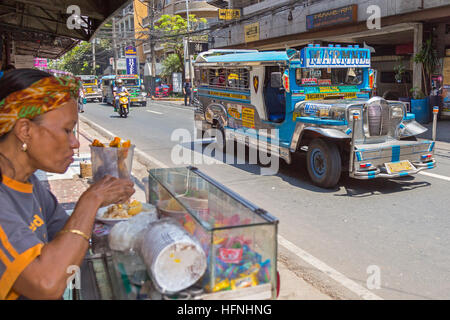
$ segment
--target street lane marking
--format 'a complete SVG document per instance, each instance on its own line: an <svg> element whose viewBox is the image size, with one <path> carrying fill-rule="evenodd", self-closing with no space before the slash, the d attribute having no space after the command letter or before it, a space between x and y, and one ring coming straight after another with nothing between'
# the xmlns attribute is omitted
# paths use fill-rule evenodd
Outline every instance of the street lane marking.
<svg viewBox="0 0 450 320"><path fill-rule="evenodd" d="M280 235L278 235L278 243L303 260L339 283L365 300L383 300L382 298L356 283L318 259L311 255ZM136 148L134 153L137 153L151 162L162 168L168 168L167 165L144 152ZM92 127L98 128L98 131L103 132L112 137L116 136L111 132L83 116L79 116Z"/></svg>
<svg viewBox="0 0 450 320"><path fill-rule="evenodd" d="M316 268L330 277L365 300L383 300L383 299L355 282L349 279L342 274L337 271L318 259L301 249L291 242L279 235L278 236L278 243L296 255L300 258Z"/></svg>
<svg viewBox="0 0 450 320"><path fill-rule="evenodd" d="M419 174L420 174L436 178L448 181L450 181L450 177L445 176L432 173L426 172L419 172Z"/></svg>
<svg viewBox="0 0 450 320"><path fill-rule="evenodd" d="M163 115L163 113L151 110L147 110L145 111L149 112L161 115L162 113Z"/></svg>

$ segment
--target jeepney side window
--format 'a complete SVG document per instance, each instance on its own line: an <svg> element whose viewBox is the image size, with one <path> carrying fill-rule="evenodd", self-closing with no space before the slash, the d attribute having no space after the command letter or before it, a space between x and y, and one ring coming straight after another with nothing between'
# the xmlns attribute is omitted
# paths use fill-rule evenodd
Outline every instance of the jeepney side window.
<svg viewBox="0 0 450 320"><path fill-rule="evenodd" d="M209 72L209 85L213 86L224 87L226 86L226 74L225 69L221 68L222 69L210 69Z"/></svg>
<svg viewBox="0 0 450 320"><path fill-rule="evenodd" d="M249 87L249 72L247 69L243 68L238 68L240 69L229 69L227 73L227 87L239 89L248 89Z"/></svg>
<svg viewBox="0 0 450 320"><path fill-rule="evenodd" d="M200 75L199 80L200 78L200 83L204 85L208 85L208 69L202 68L200 70Z"/></svg>

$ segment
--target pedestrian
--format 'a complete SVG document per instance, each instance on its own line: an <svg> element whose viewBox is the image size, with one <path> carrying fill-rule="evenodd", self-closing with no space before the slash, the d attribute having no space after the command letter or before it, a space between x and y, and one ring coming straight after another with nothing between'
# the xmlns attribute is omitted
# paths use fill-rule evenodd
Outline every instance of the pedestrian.
<svg viewBox="0 0 450 320"><path fill-rule="evenodd" d="M0 80L0 257L0 299L61 299L71 273L67 273L68 267L80 266L87 252L96 214L99 208L115 203L124 203L134 192L133 183L127 179L120 179L108 176L90 186L80 197L72 214L68 216L51 191L41 183L34 174L37 169L54 173L64 173L73 161L74 152L80 145L73 131L78 119L77 102L80 83L71 77L54 77L43 71L32 69L17 69L7 72Z"/></svg>
<svg viewBox="0 0 450 320"><path fill-rule="evenodd" d="M78 112L83 113L84 113L84 105L86 101L84 89L82 88L81 87L79 91L78 104Z"/></svg>
<svg viewBox="0 0 450 320"><path fill-rule="evenodd" d="M190 79L186 79L184 84L183 85L184 100L184 104L185 106L189 105L190 107L191 103L191 88ZM187 104L187 100L189 99L189 104Z"/></svg>

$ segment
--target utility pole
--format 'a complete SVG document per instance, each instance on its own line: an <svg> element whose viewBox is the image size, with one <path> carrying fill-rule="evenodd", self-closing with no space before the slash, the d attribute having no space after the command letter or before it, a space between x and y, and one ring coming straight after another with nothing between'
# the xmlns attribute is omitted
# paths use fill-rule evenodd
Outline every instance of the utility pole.
<svg viewBox="0 0 450 320"><path fill-rule="evenodd" d="M152 100L155 93L155 89L156 63L155 49L154 34L154 23L155 11L154 0L151 0L151 4L150 25L150 34L149 38L150 40L151 62L151 75L150 94Z"/></svg>
<svg viewBox="0 0 450 320"><path fill-rule="evenodd" d="M192 92L193 92L192 88L193 84L191 72L191 67L190 48L190 33L189 35L190 29L189 10L188 0L186 0L186 5L187 25L187 50L188 68L189 68L188 72L189 76L189 80L191 88L189 100L190 104L192 100Z"/></svg>
<svg viewBox="0 0 450 320"><path fill-rule="evenodd" d="M95 45L96 39L93 39L92 45L92 49L93 63L93 75L96 75L96 64L95 49Z"/></svg>
<svg viewBox="0 0 450 320"><path fill-rule="evenodd" d="M115 17L112 18L113 36L113 44L114 62L114 74L117 75L117 51L116 42L115 21Z"/></svg>

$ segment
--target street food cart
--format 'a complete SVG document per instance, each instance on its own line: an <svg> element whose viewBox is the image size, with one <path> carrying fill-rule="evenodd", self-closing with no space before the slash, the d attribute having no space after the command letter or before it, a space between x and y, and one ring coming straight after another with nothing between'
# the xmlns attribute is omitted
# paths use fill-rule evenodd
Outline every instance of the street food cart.
<svg viewBox="0 0 450 320"><path fill-rule="evenodd" d="M199 243L204 253L206 265L206 270L195 284L178 292L166 292L160 289L140 252L131 250L125 251L117 251L110 248L108 235L111 226L96 223L89 252L81 268L81 289L74 291L74 299L125 299L138 300L183 299L276 299L278 290L277 255L277 232L278 220L262 209L257 207L194 167L181 168L155 169L150 170L146 191L147 204L155 206L159 221L168 219L174 221Z"/></svg>

